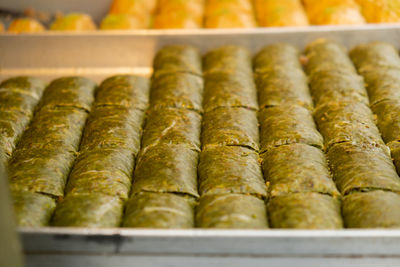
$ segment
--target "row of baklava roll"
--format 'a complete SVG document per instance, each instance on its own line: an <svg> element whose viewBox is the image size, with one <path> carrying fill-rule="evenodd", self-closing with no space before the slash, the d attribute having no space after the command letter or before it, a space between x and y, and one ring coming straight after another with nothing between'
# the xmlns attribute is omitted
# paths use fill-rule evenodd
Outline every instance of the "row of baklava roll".
<svg viewBox="0 0 400 267"><path fill-rule="evenodd" d="M390 44L378 42L374 42L367 44L358 46L351 50L350 55L358 71L364 78L369 97L371 108L377 119L377 124L384 141L391 150L392 156L399 173L400 171L400 109L400 58L396 49Z"/></svg>
<svg viewBox="0 0 400 267"><path fill-rule="evenodd" d="M262 167L265 179L269 185L269 198L267 206L270 226L276 228L325 229L337 229L343 227L340 205L340 195L331 176L326 158L323 149L324 145L322 136L318 131L312 116L313 104L307 82L307 78L300 63L300 52L295 48L286 44L275 44L265 48L258 53L254 60L254 69L259 98L260 109L259 114Z"/></svg>
<svg viewBox="0 0 400 267"><path fill-rule="evenodd" d="M163 48L157 54L154 61L154 69L150 94L150 104L142 139L142 143L135 170L131 195L127 203L123 226L128 227L151 228L191 228L195 227L194 216L195 203L198 197L197 169L200 146L200 137L202 113L203 80L202 76L201 57L199 51L193 47L176 45Z"/></svg>
<svg viewBox="0 0 400 267"><path fill-rule="evenodd" d="M234 46L225 46L208 52L203 58L203 70L205 82L205 88L203 105L204 113L201 136L202 146L199 165L199 192L201 196L196 211L196 222L198 227L211 228L244 228L259 229L268 227L267 215L264 202L267 195L267 190L259 162L259 135L257 117L258 104L256 88L253 79L251 54L245 48Z"/></svg>
<svg viewBox="0 0 400 267"><path fill-rule="evenodd" d="M23 135L9 162L10 185L14 198L14 206L18 225L24 227L36 227L45 225L95 227L118 227L121 222L124 202L127 198L131 188L131 182L135 156L139 150L141 129L148 100L148 79L131 76L117 76L105 80L96 91L96 99L92 108L95 84L89 80L78 77L61 78L54 81L47 87L30 126ZM81 141L82 130L84 135ZM90 115L86 123L89 111Z"/></svg>
<svg viewBox="0 0 400 267"><path fill-rule="evenodd" d="M86 79L77 77L61 78L54 81L46 88L40 102L37 107L32 121L20 139L8 163L10 185L14 200L14 205L18 226L38 226L47 225L50 220L58 199L64 196L64 190L68 176L78 152L82 131L93 101L93 92L96 84ZM23 86L19 87L22 93Z"/></svg>
<svg viewBox="0 0 400 267"><path fill-rule="evenodd" d="M324 144L333 177L340 192L343 196L342 213L345 227L353 228L400 227L400 195L394 192L399 192L400 186L400 180L390 156L390 151L384 142L374 120L374 116L369 106L370 101L362 78L357 73L344 48L333 42L325 40L318 40L309 45L305 52L305 65L306 71L309 76L311 92L316 106L315 117L318 127L324 138ZM356 48L353 54L356 63L360 66L364 60L365 52L360 58ZM370 97L373 107L376 107L374 90L371 86ZM379 74L379 72L373 71L370 73ZM367 65L364 71L369 69L368 63ZM381 83L388 81L379 79ZM383 121L378 119L378 123ZM381 94L376 91L377 95Z"/></svg>
<svg viewBox="0 0 400 267"><path fill-rule="evenodd" d="M205 55L202 74L200 53L195 49L185 46L170 46L161 50L155 58L151 92L149 114L144 131L141 150L135 171L132 194L126 208L124 226L131 227L170 228L266 228L267 222L264 201L266 190L258 160L258 148L257 103L256 90L252 79L251 56L245 49L234 47L225 47L211 52ZM205 80L203 96L203 74Z"/></svg>
<svg viewBox="0 0 400 267"><path fill-rule="evenodd" d="M350 56L358 71L364 78L369 97L370 106L376 117L377 125L384 141L391 151L391 155L397 169L397 172L400 173L400 58L397 50L390 44L378 42L374 42L367 44L358 46L351 50ZM386 193L386 197L387 201L392 201L398 205L386 206L387 208L391 208L393 213L400 208L399 195ZM397 184L387 190L399 193L399 188ZM399 226L400 222L390 224L394 226ZM382 201L385 201L382 195Z"/></svg>
<svg viewBox="0 0 400 267"><path fill-rule="evenodd" d="M126 75L124 76L116 76L106 79L96 90L94 104L85 127L78 155L70 173L65 191L65 195L58 203L51 224L55 226L96 227L120 227L123 217L124 205L130 195L133 172L136 157L140 147L142 128L149 97L149 80L141 77Z"/></svg>

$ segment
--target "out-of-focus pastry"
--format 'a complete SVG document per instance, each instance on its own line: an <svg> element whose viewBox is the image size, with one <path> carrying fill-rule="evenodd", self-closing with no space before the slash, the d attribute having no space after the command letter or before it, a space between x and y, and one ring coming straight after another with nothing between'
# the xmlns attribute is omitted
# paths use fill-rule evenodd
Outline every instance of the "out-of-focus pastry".
<svg viewBox="0 0 400 267"><path fill-rule="evenodd" d="M254 7L257 21L259 25L263 27L284 26L305 26L309 25L308 19L302 4L300 0L254 0Z"/></svg>
<svg viewBox="0 0 400 267"><path fill-rule="evenodd" d="M256 27L256 23L252 6L251 1L247 0L225 0L221 1L213 0L206 0L205 5L205 9L204 28L251 28Z"/></svg>
<svg viewBox="0 0 400 267"><path fill-rule="evenodd" d="M13 33L32 33L41 32L45 31L45 27L38 21L34 19L30 18L20 18L12 21L9 27L8 32Z"/></svg>
<svg viewBox="0 0 400 267"><path fill-rule="evenodd" d="M157 1L158 0L113 0L109 12L109 14L126 14L138 16L139 15L143 15L143 13L153 13L156 7Z"/></svg>
<svg viewBox="0 0 400 267"><path fill-rule="evenodd" d="M372 23L381 23L390 22L388 23L400 22L400 0L356 0L359 5L360 5L361 11L367 22Z"/></svg>
<svg viewBox="0 0 400 267"><path fill-rule="evenodd" d="M82 13L70 13L70 14L63 16L60 17L55 20L51 26L50 30L63 31L88 31L95 30L96 26L92 19L89 15Z"/></svg>
<svg viewBox="0 0 400 267"><path fill-rule="evenodd" d="M307 14L311 24L320 25L340 25L361 24L365 24L365 19L361 14L360 9L357 3L353 0L303 0L306 10Z"/></svg>
<svg viewBox="0 0 400 267"><path fill-rule="evenodd" d="M102 21L100 27L101 30L120 30L139 29L143 29L148 28L149 23L137 17L131 15L121 14L108 14Z"/></svg>
<svg viewBox="0 0 400 267"><path fill-rule="evenodd" d="M163 0L159 0L157 6L156 11L154 17L154 23L153 27L157 29L186 29L201 28L203 19L203 0L193 0L189 1L185 0L175 0L171 1Z"/></svg>

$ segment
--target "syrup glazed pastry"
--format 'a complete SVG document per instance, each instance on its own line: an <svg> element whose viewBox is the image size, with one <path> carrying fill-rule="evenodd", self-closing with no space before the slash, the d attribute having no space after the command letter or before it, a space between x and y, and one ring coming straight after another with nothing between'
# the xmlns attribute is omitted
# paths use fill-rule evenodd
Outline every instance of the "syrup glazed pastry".
<svg viewBox="0 0 400 267"><path fill-rule="evenodd" d="M361 13L360 9L358 5L355 0L324 0L320 1L312 0L303 0L304 4L309 20L311 24L320 25L353 25L364 24L365 20Z"/></svg>
<svg viewBox="0 0 400 267"><path fill-rule="evenodd" d="M204 28L251 28L256 27L256 22L253 9L252 2L249 0L206 0L205 3Z"/></svg>
<svg viewBox="0 0 400 267"><path fill-rule="evenodd" d="M30 18L19 18L12 21L8 29L9 34L10 33L38 33L43 32L46 30L44 26L38 21L34 19Z"/></svg>
<svg viewBox="0 0 400 267"><path fill-rule="evenodd" d="M309 24L308 19L303 6L301 0L254 0L253 2L257 21L260 27L271 27L294 26L308 26Z"/></svg>
<svg viewBox="0 0 400 267"><path fill-rule="evenodd" d="M154 23L153 27L156 29L193 29L202 28L204 8L204 0L159 0L155 11L154 18Z"/></svg>
<svg viewBox="0 0 400 267"><path fill-rule="evenodd" d="M361 11L367 22L372 23L396 23L400 22L400 12L399 8L400 2L397 0L355 0L360 5Z"/></svg>

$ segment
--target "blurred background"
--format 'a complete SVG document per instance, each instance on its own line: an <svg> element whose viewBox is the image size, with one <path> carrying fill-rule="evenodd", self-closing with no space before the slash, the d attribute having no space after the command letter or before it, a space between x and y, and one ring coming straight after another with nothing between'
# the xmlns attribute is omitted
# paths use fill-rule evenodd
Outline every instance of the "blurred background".
<svg viewBox="0 0 400 267"><path fill-rule="evenodd" d="M316 25L361 25L369 23L400 23L400 0L86 0L82 1L74 0L3 0L0 4L0 30L12 33L28 33L41 32L47 30L69 31L110 30L167 29L230 28L281 27L289 26L290 27Z"/></svg>

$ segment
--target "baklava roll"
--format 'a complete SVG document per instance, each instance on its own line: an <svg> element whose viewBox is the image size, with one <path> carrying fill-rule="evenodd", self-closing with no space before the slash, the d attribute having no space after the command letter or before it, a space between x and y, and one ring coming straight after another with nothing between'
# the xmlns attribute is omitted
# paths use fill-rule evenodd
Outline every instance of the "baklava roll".
<svg viewBox="0 0 400 267"><path fill-rule="evenodd" d="M356 70L350 59L347 55L347 51L344 47L337 43L326 39L318 39L307 46L305 50L305 58L304 56L305 69L308 75L311 76L317 73L322 72L333 72L348 73L357 74Z"/></svg>
<svg viewBox="0 0 400 267"><path fill-rule="evenodd" d="M147 119L147 122L143 134L141 148L143 150L149 147L160 144L177 144L184 145L194 150L200 151L201 115L194 111L186 109L168 108L156 109L150 109Z"/></svg>
<svg viewBox="0 0 400 267"><path fill-rule="evenodd" d="M168 229L188 229L194 227L194 209L195 203L194 199L188 196L184 196L170 193L162 193L142 192L132 196L128 202L127 202L125 215L123 221L123 227L134 228L145 228Z"/></svg>
<svg viewBox="0 0 400 267"><path fill-rule="evenodd" d="M69 194L58 203L57 207L52 220L52 225L62 227L76 227L99 228L112 228L119 227L123 214L123 204L121 199L117 196L112 196L94 192L89 193L77 194Z"/></svg>
<svg viewBox="0 0 400 267"><path fill-rule="evenodd" d="M263 200L250 195L236 194L210 194L200 198L199 203L196 209L196 227L203 228L237 229L263 229L268 227L268 222L266 208Z"/></svg>
<svg viewBox="0 0 400 267"><path fill-rule="evenodd" d="M394 192L379 190L373 190L375 191L363 192L355 192L343 198L343 217L347 228L400 228L400 195Z"/></svg>
<svg viewBox="0 0 400 267"><path fill-rule="evenodd" d="M257 151L259 150L259 134L257 116L256 111L244 108L217 108L217 109L204 113L201 139L203 147L210 145L239 146L250 148Z"/></svg>
<svg viewBox="0 0 400 267"><path fill-rule="evenodd" d="M188 73L172 73L167 75L157 76L153 78L152 86L150 96L150 104L151 108L161 108L172 107L193 110L198 112L202 112L203 90L203 79L199 76Z"/></svg>
<svg viewBox="0 0 400 267"><path fill-rule="evenodd" d="M247 148L235 146L220 146L208 146L203 149L200 155L200 161L198 169L199 177L199 189L200 195L237 193L244 194L251 194L262 198L266 196L266 188L259 163L258 153Z"/></svg>
<svg viewBox="0 0 400 267"><path fill-rule="evenodd" d="M355 191L380 190L386 190L400 192L400 179L389 155L380 148L373 145L367 146L368 145L362 146L358 144L348 143L340 143L335 145L328 151L327 155L333 175L334 179L339 190L344 196Z"/></svg>
<svg viewBox="0 0 400 267"><path fill-rule="evenodd" d="M340 200L327 195L310 192L308 193L298 193L279 196L270 198L267 206L268 208L268 214L271 228L304 229L339 229L343 228L343 223L341 215L341 205Z"/></svg>
<svg viewBox="0 0 400 267"><path fill-rule="evenodd" d="M148 108L150 87L149 86L149 79L142 77L130 75L119 75L108 78L101 83L100 87L96 89L96 99L95 106L122 106L127 108L131 108L138 109L144 111Z"/></svg>
<svg viewBox="0 0 400 267"><path fill-rule="evenodd" d="M321 149L323 148L323 139L319 132L318 132L311 113L309 110L303 107L294 105L282 105L274 107L262 109L259 113L259 121L261 129L260 134L261 152L264 152L274 147L296 143L301 143L311 145Z"/></svg>
<svg viewBox="0 0 400 267"><path fill-rule="evenodd" d="M185 145L165 144L158 144L160 145L150 146L141 151L138 158L134 176L132 192L134 194L145 191L146 192L173 193L186 194L194 197L198 197L197 186L197 169L199 153Z"/></svg>
<svg viewBox="0 0 400 267"><path fill-rule="evenodd" d="M255 78L258 91L258 96L260 108L272 107L286 104L301 105L311 110L313 107L313 103L309 91L307 78L304 73L300 61L300 52L294 47L283 43L268 46L261 50L254 59L254 64Z"/></svg>
<svg viewBox="0 0 400 267"><path fill-rule="evenodd" d="M188 73L200 76L202 76L202 61L201 57L200 52L197 48L191 46L185 45L171 45L165 47L158 51L155 57L153 64L154 72L153 77L154 77L166 74L181 73Z"/></svg>
<svg viewBox="0 0 400 267"><path fill-rule="evenodd" d="M264 175L269 186L269 192L272 197L295 193L306 193L311 192L324 194L336 197L340 195L331 176L326 158L322 150L307 144L295 144L285 145L273 148L261 155L262 161L262 167Z"/></svg>
<svg viewBox="0 0 400 267"><path fill-rule="evenodd" d="M387 152L388 152L377 127L374 121L374 116L369 107L362 103L356 102L344 102L340 103L336 102L331 102L318 108L315 113L315 118L319 129L324 138L325 146L328 151L331 146L336 144L345 142L363 145L369 145L378 146Z"/></svg>

